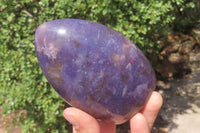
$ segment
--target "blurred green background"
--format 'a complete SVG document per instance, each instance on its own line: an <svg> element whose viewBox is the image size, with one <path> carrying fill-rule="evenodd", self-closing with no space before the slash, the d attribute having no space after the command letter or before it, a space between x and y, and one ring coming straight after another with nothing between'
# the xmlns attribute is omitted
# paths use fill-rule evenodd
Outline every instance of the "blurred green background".
<svg viewBox="0 0 200 133"><path fill-rule="evenodd" d="M51 132L56 133L61 132L63 133L68 132L69 126L62 115L64 109L68 106L51 87L43 75L38 63L35 53L34 44L34 34L37 27L44 22L57 19L72 18L84 19L98 22L118 31L127 37L139 47L148 57L154 67L155 67L159 64L152 57L156 56L160 51L162 44L158 43L159 41L166 40L168 34L174 31L182 33L189 33L190 35L192 29L198 21L200 9L200 2L196 0L0 0L0 104L3 108L2 112L4 114L21 110L25 110L26 114L21 115L25 117L19 117L18 119L22 127L22 132Z"/></svg>

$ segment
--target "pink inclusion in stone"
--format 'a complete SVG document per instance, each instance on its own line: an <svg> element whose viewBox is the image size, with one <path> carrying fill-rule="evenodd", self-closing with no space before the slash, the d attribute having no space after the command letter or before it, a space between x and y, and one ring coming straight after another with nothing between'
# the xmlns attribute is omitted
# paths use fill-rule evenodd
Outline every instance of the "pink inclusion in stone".
<svg viewBox="0 0 200 133"><path fill-rule="evenodd" d="M85 20L75 19L61 19L42 23L37 29L35 35L35 47L38 60L41 68L48 81L63 99L72 106L76 107L88 113L92 116L99 120L109 122L113 122L116 124L121 124L125 122L142 109L150 96L155 87L156 83L155 73L147 59L135 44L118 32L101 24Z"/></svg>

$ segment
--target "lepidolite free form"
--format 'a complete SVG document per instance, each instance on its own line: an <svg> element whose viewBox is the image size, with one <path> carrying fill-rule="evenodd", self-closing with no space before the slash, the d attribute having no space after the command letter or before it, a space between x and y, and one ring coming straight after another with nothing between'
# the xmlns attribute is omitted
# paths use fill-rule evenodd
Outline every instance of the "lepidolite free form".
<svg viewBox="0 0 200 133"><path fill-rule="evenodd" d="M62 19L42 23L37 29L35 35L35 44L36 54L41 68L48 81L58 93L67 103L88 113L100 121L113 122L116 124L120 124L130 119L131 117L142 109L150 96L155 87L156 83L155 74L149 62L143 54L137 47L137 46L124 36L118 32L101 24L85 20L75 19Z"/></svg>

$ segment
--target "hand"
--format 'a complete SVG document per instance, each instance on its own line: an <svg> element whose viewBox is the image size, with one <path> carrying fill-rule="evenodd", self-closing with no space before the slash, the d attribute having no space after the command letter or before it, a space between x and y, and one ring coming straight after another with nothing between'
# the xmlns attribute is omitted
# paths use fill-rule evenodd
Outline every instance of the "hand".
<svg viewBox="0 0 200 133"><path fill-rule="evenodd" d="M115 133L116 131L116 125L112 123L99 122L94 118L88 114L78 109L73 107L70 107L64 110L64 116L73 126L73 133ZM159 111L162 105L163 99L162 101L162 96L158 93L154 91L151 96L144 108L141 111L131 118L130 123L130 125L131 133L150 133L151 129Z"/></svg>

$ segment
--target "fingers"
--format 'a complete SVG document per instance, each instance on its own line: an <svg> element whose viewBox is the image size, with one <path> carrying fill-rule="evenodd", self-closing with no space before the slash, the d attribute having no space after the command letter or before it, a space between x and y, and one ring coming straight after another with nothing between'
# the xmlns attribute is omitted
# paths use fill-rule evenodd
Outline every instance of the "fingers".
<svg viewBox="0 0 200 133"><path fill-rule="evenodd" d="M131 133L150 133L150 132L147 121L146 120L146 119L143 114L139 113L137 113L130 121L130 123Z"/></svg>
<svg viewBox="0 0 200 133"><path fill-rule="evenodd" d="M163 102L162 97L159 93L155 92L153 92L151 96L145 106L141 112L142 113L137 113L130 121L130 123L131 133L150 133L152 127L154 122L161 107Z"/></svg>
<svg viewBox="0 0 200 133"><path fill-rule="evenodd" d="M68 107L70 108L65 109L64 113L64 117L73 125L73 133L115 133L115 124L111 123L99 122L97 122L97 120L88 114L78 109L73 107ZM163 102L162 97L159 93L155 92L153 92L147 103L141 112L142 113L137 113L130 121L131 133L150 133L151 129L159 111L161 107Z"/></svg>
<svg viewBox="0 0 200 133"><path fill-rule="evenodd" d="M97 120L88 114L78 109L73 107L70 107L64 110L64 116L73 126L73 133L115 133L115 128L116 130L115 124L113 123L97 122Z"/></svg>
<svg viewBox="0 0 200 133"><path fill-rule="evenodd" d="M100 133L100 127L97 121L92 117L86 113L80 110L73 107L70 107L64 110L64 116L73 126L73 133Z"/></svg>
<svg viewBox="0 0 200 133"><path fill-rule="evenodd" d="M113 123L99 122L100 128L100 133L116 133L116 125Z"/></svg>
<svg viewBox="0 0 200 133"><path fill-rule="evenodd" d="M154 122L161 107L163 102L162 96L157 92L154 91L151 96L147 103L141 112L146 119L146 120L148 124L149 129L151 130L152 127Z"/></svg>

